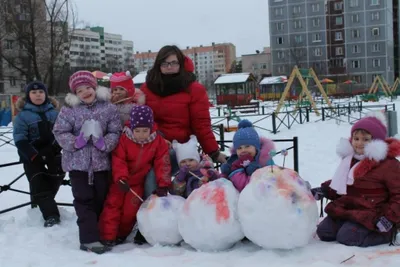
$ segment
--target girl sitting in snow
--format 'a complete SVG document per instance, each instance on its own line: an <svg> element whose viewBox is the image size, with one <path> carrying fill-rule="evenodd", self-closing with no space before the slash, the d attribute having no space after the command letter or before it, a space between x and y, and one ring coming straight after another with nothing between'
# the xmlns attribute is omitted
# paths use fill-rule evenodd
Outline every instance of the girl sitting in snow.
<svg viewBox="0 0 400 267"><path fill-rule="evenodd" d="M134 83L131 75L129 71L125 72L115 73L110 77L110 84L112 95L111 102L116 105L120 114L122 125L124 125L129 122L131 110L135 104L141 105L145 103L145 97L144 93L140 90L134 88Z"/></svg>
<svg viewBox="0 0 400 267"><path fill-rule="evenodd" d="M251 176L256 170L265 166L274 165L274 163L269 153L276 148L274 144L270 139L260 137L253 127L252 123L247 120L241 120L238 125L238 129L234 136L232 154L226 163L221 166L222 176L230 179L237 190L241 192L250 181Z"/></svg>
<svg viewBox="0 0 400 267"><path fill-rule="evenodd" d="M400 164L396 157L400 156L400 141L396 139L386 138L387 132L386 120L383 113L379 112L370 114L357 122L352 126L350 139L341 139L336 151L342 160L332 179L323 183L321 187L312 189L314 195L317 200L325 197L333 201L326 206L325 211L328 215L317 227L317 234L322 241L337 241L343 245L365 247L383 244L393 241L397 233L396 224L400 223Z"/></svg>
<svg viewBox="0 0 400 267"><path fill-rule="evenodd" d="M117 146L121 130L121 123L116 106L110 103L110 94L108 88L98 87L96 78L88 71L78 71L70 77L69 85L72 92L67 95L65 99L66 106L62 108L54 126L53 132L57 141L63 149L62 162L63 169L69 174L76 213L78 218L77 223L79 228L80 250L90 251L100 254L106 252L109 248L100 243L100 236L98 226L98 221L109 187L109 171L111 166L109 153Z"/></svg>
<svg viewBox="0 0 400 267"><path fill-rule="evenodd" d="M153 114L152 110L146 105L134 107L131 112L130 123L130 127L125 127L117 147L112 154L112 162L113 182L110 188L102 215L100 219L100 227L102 240L109 245L121 244L131 232L136 222L136 215L139 209L144 192L144 186L146 174L154 166L158 187L153 193L161 197L167 195L169 187L171 183L171 169L168 145L163 138L154 131Z"/></svg>
<svg viewBox="0 0 400 267"><path fill-rule="evenodd" d="M213 164L211 158L204 154L201 161L197 148L197 138L191 134L190 139L187 143L181 144L174 140L173 139L172 146L176 154L180 169L172 183L172 187L170 193L175 195L179 195L186 198L196 189L205 183L215 180L219 177L219 173L213 168Z"/></svg>

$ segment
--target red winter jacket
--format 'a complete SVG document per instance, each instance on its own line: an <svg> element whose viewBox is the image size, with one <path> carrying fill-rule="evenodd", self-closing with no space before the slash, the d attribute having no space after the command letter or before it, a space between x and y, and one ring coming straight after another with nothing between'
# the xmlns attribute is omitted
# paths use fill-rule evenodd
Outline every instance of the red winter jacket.
<svg viewBox="0 0 400 267"><path fill-rule="evenodd" d="M197 82L193 82L186 91L175 94L169 96L161 97L151 92L145 84L141 88L146 96L146 105L150 106L154 114L154 119L158 126L159 131L164 135L164 138L172 142L174 139L181 143L187 142L192 134L196 136L203 150L207 154L211 154L219 149L217 142L211 127L211 120L209 110L209 101L205 87Z"/></svg>
<svg viewBox="0 0 400 267"><path fill-rule="evenodd" d="M341 196L336 194L334 190L329 187L330 181L325 182L321 185L333 201L326 206L325 211L328 215L336 219L347 220L358 223L371 230L376 230L376 222L382 215L394 224L400 223L400 162L395 158L400 156L400 141L393 139L388 139L385 141L387 148L387 153L379 162L375 160L366 158L355 168L354 175L354 185L347 185L347 194ZM375 153L378 151L386 151L382 149L375 149Z"/></svg>
<svg viewBox="0 0 400 267"><path fill-rule="evenodd" d="M120 179L126 179L130 186L140 185L144 185L145 177L152 167L154 167L157 183L159 187L169 187L171 183L171 170L168 145L162 137L154 133L155 137L153 141L143 144L136 143L128 137L126 133L121 135L118 145L112 154L112 169L113 179L116 183Z"/></svg>

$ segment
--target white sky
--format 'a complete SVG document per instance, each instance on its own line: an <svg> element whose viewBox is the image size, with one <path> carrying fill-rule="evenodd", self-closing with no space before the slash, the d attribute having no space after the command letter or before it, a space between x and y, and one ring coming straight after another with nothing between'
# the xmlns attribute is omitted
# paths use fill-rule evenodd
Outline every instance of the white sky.
<svg viewBox="0 0 400 267"><path fill-rule="evenodd" d="M134 41L134 47L135 51L143 52L148 50L157 51L165 44L175 44L183 49L187 46L209 45L213 42L219 43L224 42L230 42L236 45L237 56L254 53L257 49L262 50L264 46L269 46L268 0L143 0L74 0L81 25L104 26L106 32L122 34L124 39Z"/></svg>

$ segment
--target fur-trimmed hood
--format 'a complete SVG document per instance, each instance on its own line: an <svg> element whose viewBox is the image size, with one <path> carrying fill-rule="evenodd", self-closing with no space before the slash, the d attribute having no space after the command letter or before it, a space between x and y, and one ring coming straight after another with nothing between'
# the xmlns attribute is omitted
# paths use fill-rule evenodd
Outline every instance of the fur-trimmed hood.
<svg viewBox="0 0 400 267"><path fill-rule="evenodd" d="M15 104L15 107L19 112L22 111L27 103L26 98L26 96L23 96L18 98ZM59 107L59 101L54 98L49 96L48 99L48 103L52 105L55 109L58 109ZM31 105L35 106L32 104L31 104Z"/></svg>
<svg viewBox="0 0 400 267"><path fill-rule="evenodd" d="M95 91L96 93L96 98L98 101L102 101L109 102L111 99L111 94L110 89L102 86L98 86ZM70 107L74 107L78 106L82 104L82 102L77 95L72 93L68 93L65 98L65 104L69 106Z"/></svg>
<svg viewBox="0 0 400 267"><path fill-rule="evenodd" d="M367 144L364 149L364 154L366 158L362 160L355 170L354 173L354 177L360 177L364 176L367 172L374 168L378 166L380 162L388 158L394 159L400 156L400 140L393 138L387 138L385 141L376 139ZM342 138L337 146L336 152L342 159L353 154L354 150L351 143L348 139Z"/></svg>
<svg viewBox="0 0 400 267"><path fill-rule="evenodd" d="M257 156L258 160L258 162L261 166L265 166L267 163L271 158L270 154L271 150L276 150L275 145L273 141L265 137L260 137L260 150ZM237 158L236 152L232 146L230 149L231 155L236 157Z"/></svg>

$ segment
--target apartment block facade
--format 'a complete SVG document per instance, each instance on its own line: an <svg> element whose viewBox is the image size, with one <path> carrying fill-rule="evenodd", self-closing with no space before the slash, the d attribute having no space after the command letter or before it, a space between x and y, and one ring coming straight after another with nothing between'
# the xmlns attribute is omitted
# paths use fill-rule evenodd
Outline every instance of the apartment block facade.
<svg viewBox="0 0 400 267"><path fill-rule="evenodd" d="M398 72L394 65L394 53L398 43L394 22L397 21L398 14L394 14L392 10L397 9L398 1L386 0L269 0L270 30L270 36L272 60L272 69L273 75L288 75L295 64L304 68L313 67L318 74L325 77L331 77L339 82L345 79L351 79L366 85L370 85L376 75L382 75L390 84L394 82L395 71Z"/></svg>
<svg viewBox="0 0 400 267"><path fill-rule="evenodd" d="M232 64L236 59L236 47L230 43L223 43L219 44L213 43L209 46L186 47L182 52L192 59L195 65L195 72L199 81L208 87L211 87L216 77L217 77L221 74L229 72L232 66ZM134 56L136 70L137 72L149 70L154 64L157 52L147 51L149 52L137 52Z"/></svg>
<svg viewBox="0 0 400 267"><path fill-rule="evenodd" d="M104 28L100 27L95 27L91 28L81 29L70 31L71 39L71 43L69 53L69 58L71 69L93 68L105 71L112 72L128 70L134 68L133 55L133 41L123 40L122 35L104 32Z"/></svg>
<svg viewBox="0 0 400 267"><path fill-rule="evenodd" d="M243 55L241 56L242 68L242 72L249 72L254 74L259 80L263 77L271 75L272 71L271 51L269 47L265 47L263 51L258 51L254 54L249 54Z"/></svg>

